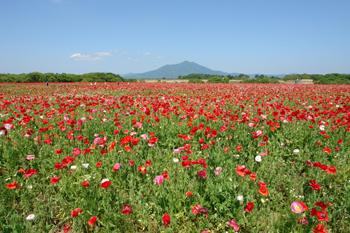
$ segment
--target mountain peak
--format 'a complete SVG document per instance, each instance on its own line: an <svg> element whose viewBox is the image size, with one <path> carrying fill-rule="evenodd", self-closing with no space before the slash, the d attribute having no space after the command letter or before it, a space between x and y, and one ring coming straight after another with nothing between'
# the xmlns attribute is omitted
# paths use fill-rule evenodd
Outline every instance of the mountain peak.
<svg viewBox="0 0 350 233"><path fill-rule="evenodd" d="M160 79L164 77L170 79L176 79L181 75L187 75L193 73L211 74L216 75L227 75L227 73L220 71L215 71L208 68L200 65L194 62L191 62L186 60L182 62L177 64L166 65L159 68L159 69L143 73L128 76L128 78L143 79Z"/></svg>

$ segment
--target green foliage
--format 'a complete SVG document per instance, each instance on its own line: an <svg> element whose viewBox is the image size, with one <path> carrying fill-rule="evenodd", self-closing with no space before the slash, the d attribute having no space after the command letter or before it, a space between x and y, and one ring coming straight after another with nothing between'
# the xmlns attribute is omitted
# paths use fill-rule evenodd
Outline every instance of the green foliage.
<svg viewBox="0 0 350 233"><path fill-rule="evenodd" d="M350 74L344 74L333 73L329 74L322 75L318 74L304 74L288 75L283 78L283 80L287 81L288 80L294 80L299 79L299 81L302 79L312 79L315 84L345 84L349 85L350 83Z"/></svg>
<svg viewBox="0 0 350 233"><path fill-rule="evenodd" d="M276 79L269 78L265 77L265 78L247 79L243 80L239 83L278 83L280 82Z"/></svg>
<svg viewBox="0 0 350 233"><path fill-rule="evenodd" d="M61 73L61 74L33 72L26 74L0 74L0 83L37 83L41 82L42 83L48 81L49 83L56 82L137 82L137 79L123 79L120 75L112 73L98 73L100 72L82 74L82 75L71 74Z"/></svg>
<svg viewBox="0 0 350 233"><path fill-rule="evenodd" d="M227 77L215 76L210 78L209 78L207 82L208 83L229 83L229 79Z"/></svg>
<svg viewBox="0 0 350 233"><path fill-rule="evenodd" d="M189 79L188 83L206 83L200 79L192 78L190 79Z"/></svg>

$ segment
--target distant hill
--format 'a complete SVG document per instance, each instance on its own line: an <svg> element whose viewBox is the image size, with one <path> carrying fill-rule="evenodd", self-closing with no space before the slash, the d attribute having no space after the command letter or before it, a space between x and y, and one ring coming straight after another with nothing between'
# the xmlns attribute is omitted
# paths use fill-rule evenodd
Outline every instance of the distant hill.
<svg viewBox="0 0 350 233"><path fill-rule="evenodd" d="M131 75L123 76L125 77L133 79L160 79L164 77L168 79L177 79L179 75L187 75L193 73L213 74L216 75L227 75L228 73L220 71L215 71L208 68L200 65L194 62L184 61L184 62L177 64L171 65L167 65L163 66L156 70L150 71L144 73L140 73Z"/></svg>
<svg viewBox="0 0 350 233"><path fill-rule="evenodd" d="M167 65L163 66L156 70L150 71L143 73L128 73L121 76L129 79L161 79L164 77L168 79L177 79L179 75L187 75L193 73L205 74L218 75L238 75L241 73L229 73L221 71L216 71L200 65L194 62L185 61L179 64ZM266 75L269 76L274 76L282 78L287 74L280 74L278 75ZM251 77L255 77L255 74L247 74Z"/></svg>

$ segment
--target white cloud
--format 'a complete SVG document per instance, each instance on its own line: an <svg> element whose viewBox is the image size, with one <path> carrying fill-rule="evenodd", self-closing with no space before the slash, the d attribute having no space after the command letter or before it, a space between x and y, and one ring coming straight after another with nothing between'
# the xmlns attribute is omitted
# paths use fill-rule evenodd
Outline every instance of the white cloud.
<svg viewBox="0 0 350 233"><path fill-rule="evenodd" d="M76 53L72 55L71 54L70 58L74 58L74 60L78 61L87 60L91 61L96 60L101 60L105 59L100 57L96 56L98 57L93 57L90 55L83 55L79 53Z"/></svg>
<svg viewBox="0 0 350 233"><path fill-rule="evenodd" d="M133 58L129 57L126 59L130 60Z"/></svg>
<svg viewBox="0 0 350 233"><path fill-rule="evenodd" d="M150 55L152 53L148 52L146 52L141 54L145 55Z"/></svg>
<svg viewBox="0 0 350 233"><path fill-rule="evenodd" d="M108 52L96 52L95 54L99 56L110 56L113 55Z"/></svg>
<svg viewBox="0 0 350 233"><path fill-rule="evenodd" d="M162 56L160 56L156 58L160 59L163 59L165 57Z"/></svg>
<svg viewBox="0 0 350 233"><path fill-rule="evenodd" d="M127 54L127 52L122 52L125 54Z"/></svg>

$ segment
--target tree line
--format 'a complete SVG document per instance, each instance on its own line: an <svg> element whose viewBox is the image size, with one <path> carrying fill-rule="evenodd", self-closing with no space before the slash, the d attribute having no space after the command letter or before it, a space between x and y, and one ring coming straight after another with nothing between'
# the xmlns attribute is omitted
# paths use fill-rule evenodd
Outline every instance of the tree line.
<svg viewBox="0 0 350 233"><path fill-rule="evenodd" d="M77 74L55 73L48 73L33 72L25 74L26 73L18 74L10 74L0 73L0 83L27 83L50 82L137 82L137 79L126 79L117 74L111 73L104 73L100 72L81 74L82 75Z"/></svg>
<svg viewBox="0 0 350 233"><path fill-rule="evenodd" d="M332 73L330 74L321 75L319 74L302 74L288 75L283 78L284 81L290 80L294 80L298 79L299 81L302 79L312 79L315 85L316 84L350 84L350 74L342 74L336 73Z"/></svg>

